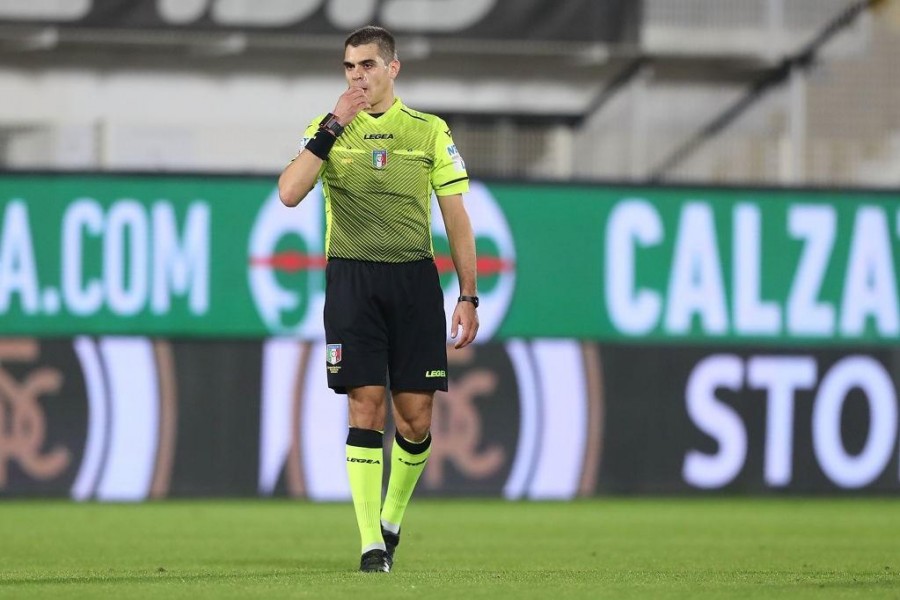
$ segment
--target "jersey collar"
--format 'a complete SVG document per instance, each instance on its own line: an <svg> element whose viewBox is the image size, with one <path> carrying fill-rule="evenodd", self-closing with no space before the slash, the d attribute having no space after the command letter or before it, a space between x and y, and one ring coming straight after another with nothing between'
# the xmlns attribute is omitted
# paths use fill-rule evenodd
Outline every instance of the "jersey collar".
<svg viewBox="0 0 900 600"><path fill-rule="evenodd" d="M403 107L403 103L399 97L395 97L393 103L386 112L382 113L380 117L372 117L368 112L361 112L357 115L362 117L369 122L381 122L392 117L399 112Z"/></svg>

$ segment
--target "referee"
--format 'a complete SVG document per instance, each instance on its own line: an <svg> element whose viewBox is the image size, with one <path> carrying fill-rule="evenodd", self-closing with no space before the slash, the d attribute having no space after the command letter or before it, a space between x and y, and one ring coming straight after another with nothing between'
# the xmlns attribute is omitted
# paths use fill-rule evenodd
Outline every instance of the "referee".
<svg viewBox="0 0 900 600"><path fill-rule="evenodd" d="M431 192L436 193L450 243L452 257L461 288L450 329L457 349L473 342L478 331L475 245L471 226L461 195L468 190L468 173L445 122L436 116L409 109L394 94L394 81L401 68L392 34L382 28L368 25L353 32L345 40L343 66L348 85L332 112L315 119L305 132L300 153L284 170L277 183L283 204L296 207L320 179L323 183L326 217L326 300L324 310L326 341L325 366L330 389L349 397L349 431L346 443L346 464L361 540L361 572L391 572L404 512L430 453L432 404L435 390L447 391L446 321L431 239ZM396 431L387 494L382 507L383 439L388 384L391 390Z"/></svg>

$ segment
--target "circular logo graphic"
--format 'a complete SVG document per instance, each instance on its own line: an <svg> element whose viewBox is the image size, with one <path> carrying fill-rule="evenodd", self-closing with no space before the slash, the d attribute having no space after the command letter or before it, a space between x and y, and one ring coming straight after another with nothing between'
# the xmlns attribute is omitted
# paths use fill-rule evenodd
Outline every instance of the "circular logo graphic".
<svg viewBox="0 0 900 600"><path fill-rule="evenodd" d="M56 342L42 342L33 338L0 340L0 456L0 493L6 496L67 496L81 464L87 426L88 410L84 382L79 376L76 357L66 345Z"/></svg>
<svg viewBox="0 0 900 600"><path fill-rule="evenodd" d="M272 333L293 335L311 340L324 338L322 319L325 290L325 214L321 187L317 186L299 207L287 208L280 201L277 190L273 190L261 208L250 235L249 245L248 283L258 312L266 328ZM477 342L488 341L501 326L513 297L515 285L515 248L511 231L502 210L485 185L474 182L465 197L476 243L479 294L482 300L479 309L480 328ZM449 242L437 199L432 197L432 232L436 266L440 274L448 321L456 306L459 293L459 286L451 256Z"/></svg>
<svg viewBox="0 0 900 600"><path fill-rule="evenodd" d="M464 494L502 496L512 499L563 499L594 493L602 444L603 420L603 397L599 350L593 345L571 340L512 340L505 343L490 343L449 351L450 391L435 396L432 429L434 436L431 456L416 493L437 496ZM334 395L318 368L326 347L323 342L304 342L278 337L265 342L263 361L260 467L258 489L262 495L285 494L317 500L347 500L351 493L345 473L345 444L347 428L347 403ZM386 448L391 447L391 430L386 431Z"/></svg>
<svg viewBox="0 0 900 600"><path fill-rule="evenodd" d="M317 186L299 207L289 208L281 203L276 188L261 207L250 235L248 252L249 256L248 281L257 310L267 329L273 333L297 335L309 339L324 338L322 319L325 287L324 282L325 257L324 250L324 212L321 188Z"/></svg>
<svg viewBox="0 0 900 600"><path fill-rule="evenodd" d="M512 233L505 216L496 200L484 184L472 181L469 192L464 195L466 208L471 222L476 244L478 283L480 302L478 313L480 324L477 342L486 342L494 336L502 324L513 298L515 283L515 248ZM440 207L435 197L432 206L432 232L436 264L441 275L441 282L445 297L445 311L449 319L456 307L459 294L459 286L450 254L450 249L446 228L440 216Z"/></svg>

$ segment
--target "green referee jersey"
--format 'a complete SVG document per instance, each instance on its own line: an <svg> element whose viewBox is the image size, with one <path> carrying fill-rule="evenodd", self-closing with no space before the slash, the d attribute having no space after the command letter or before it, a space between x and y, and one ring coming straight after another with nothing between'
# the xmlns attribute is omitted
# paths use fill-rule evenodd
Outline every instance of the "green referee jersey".
<svg viewBox="0 0 900 600"><path fill-rule="evenodd" d="M450 130L443 120L433 115L408 109L397 97L389 110L376 118L361 111L337 140L320 172L325 199L327 257L396 263L433 258L430 219L432 190L440 197L468 191L468 177L464 163L452 139ZM306 130L303 145L316 133L324 114L314 120Z"/></svg>

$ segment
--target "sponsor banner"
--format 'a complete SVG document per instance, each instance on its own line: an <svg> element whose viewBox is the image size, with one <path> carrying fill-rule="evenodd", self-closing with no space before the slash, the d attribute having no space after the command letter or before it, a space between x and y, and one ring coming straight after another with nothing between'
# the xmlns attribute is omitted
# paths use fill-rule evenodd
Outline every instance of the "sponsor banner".
<svg viewBox="0 0 900 600"><path fill-rule="evenodd" d="M680 189L535 186L490 186L510 225L516 248L516 293L498 333L529 337L545 335L576 336L612 341L619 340L797 344L895 344L900 338L900 305L898 301L898 258L900 251L900 193L868 193L684 188Z"/></svg>
<svg viewBox="0 0 900 600"><path fill-rule="evenodd" d="M71 339L0 339L0 496L61 496L81 500L126 501L185 496L286 496L325 500L349 499L344 465L348 402L325 387L330 353L324 343L278 338L253 341L209 341L84 336ZM571 340L513 341L449 351L449 392L436 394L432 452L418 492L422 495L484 495L517 499L568 498L594 491L603 421L597 348ZM390 449L391 430L385 444Z"/></svg>
<svg viewBox="0 0 900 600"><path fill-rule="evenodd" d="M281 205L272 178L196 178L56 176L38 177L0 176L0 335L31 335L126 334L252 337L276 334L317 341L323 338L325 211L318 187L296 210ZM515 278L512 237L503 212L484 185L474 183L469 199L481 255L481 286L485 303L480 311L483 341L495 334L512 299ZM433 220L435 246L448 315L452 313L459 291L441 219Z"/></svg>
<svg viewBox="0 0 900 600"><path fill-rule="evenodd" d="M766 345L890 346L900 341L900 301L898 295L900 244L900 194L885 193L489 184L474 182L466 198L478 248L480 340L575 337L606 342L624 341ZM276 335L317 342L323 337L325 213L318 188L294 210L280 204L273 178L130 177L126 176L0 176L0 332L5 335L187 335L197 337L257 337ZM434 246L449 316L459 291L437 202L432 206Z"/></svg>
<svg viewBox="0 0 900 600"><path fill-rule="evenodd" d="M48 24L97 28L240 30L279 31L304 35L344 35L351 30L369 24L381 25L398 34L421 34L485 40L537 40L621 42L636 41L642 2L621 0L572 0L562 3L544 0L340 0L191 0L71 0L31 0L27 3L0 4L0 22Z"/></svg>
<svg viewBox="0 0 900 600"><path fill-rule="evenodd" d="M801 348L795 350L698 348L640 347L613 346L603 349L604 396L606 430L603 463L598 478L600 492L657 493L698 491L832 493L841 491L900 492L898 453L898 394L900 374L896 349L859 352Z"/></svg>
<svg viewBox="0 0 900 600"><path fill-rule="evenodd" d="M242 342L221 343L181 342L136 337L76 338L68 340L0 339L0 496L67 496L77 500L129 501L176 496L213 495L253 495L256 488L256 457L259 445L259 343Z"/></svg>
<svg viewBox="0 0 900 600"><path fill-rule="evenodd" d="M564 499L599 493L897 493L900 489L898 394L900 375L897 350L767 349L617 345L604 346L565 339L487 343L449 353L449 392L435 395L432 453L416 493L421 496L488 496L515 499ZM82 500L125 501L188 496L284 496L324 501L349 499L344 450L347 431L347 400L327 389L325 373L334 354L323 343L276 337L253 341L166 340L159 337L79 337L68 339L21 338L0 340L0 496L59 496ZM389 450L392 430L388 427L385 445Z"/></svg>

